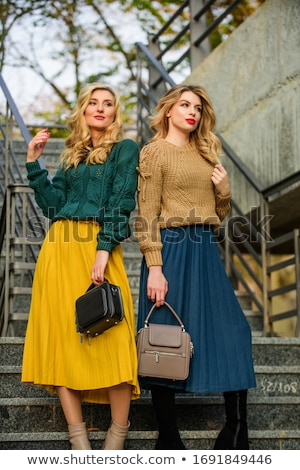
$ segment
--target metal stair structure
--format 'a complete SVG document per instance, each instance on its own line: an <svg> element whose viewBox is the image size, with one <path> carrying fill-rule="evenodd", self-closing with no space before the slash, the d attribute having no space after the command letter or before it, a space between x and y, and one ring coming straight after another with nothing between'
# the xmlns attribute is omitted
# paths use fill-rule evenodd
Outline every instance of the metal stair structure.
<svg viewBox="0 0 300 470"><path fill-rule="evenodd" d="M300 364L300 339L296 338L263 337L259 329L259 318L252 312L247 296L236 293L253 330L253 354L258 387L249 391L248 406L248 418L250 450L300 450L300 445ZM0 341L0 420L1 424L0 441L0 449L13 450L70 450L65 421L58 398L39 387L23 384L20 381L24 337L2 337ZM214 441L225 420L223 399L220 394L201 395L197 394L177 394L178 420L182 437L188 449L197 450L212 450ZM145 391L138 400L132 402L130 414L131 427L126 442L126 449L153 449L157 431L149 394ZM84 418L88 426L93 450L100 449L109 423L109 405L84 404L83 408ZM132 273L131 280L137 281L136 275ZM136 261L136 255L131 260Z"/></svg>
<svg viewBox="0 0 300 470"><path fill-rule="evenodd" d="M69 450L69 444L66 424L58 398L38 387L22 384L20 380L25 329L28 315L32 281L35 265L35 259L47 227L42 225L31 191L15 168L3 163L4 159L0 159L0 195L5 195L4 202L7 208L0 221L0 235L1 247L5 246L0 263L0 305L6 308L8 315L5 320L0 315L0 330L4 333L0 338L0 450ZM237 290L236 294L252 329L253 355L258 388L248 391L248 418L250 450L300 450L300 337L289 338L267 335L262 310L255 307L251 293ZM178 418L181 435L188 449L212 450L215 439L225 420L222 394L178 394L176 398L178 406ZM131 427L126 442L126 449L153 449L157 433L155 420L148 392L143 392L141 397L132 403L130 414ZM93 449L100 449L110 420L109 407L104 405L85 404L83 410L90 434ZM132 291L135 311L137 307L141 255L136 241L132 237L123 243L124 259ZM0 123L0 155L6 152L5 144L9 141L10 159L24 163L26 142L29 137L27 129L21 129L25 141L19 142L6 139L9 126L2 128ZM154 88L157 93L161 93L160 71L168 78L159 60L154 60L150 53L146 59L150 61L151 77L155 83ZM49 154L44 154L47 168L56 166L60 143L53 142L53 149L48 143ZM273 207L285 216L283 226L295 229L295 222L288 218L286 207L290 205L290 200L282 202L284 208ZM155 102L156 96L143 87L140 91L139 100L148 106ZM295 266L299 273L299 230L295 236ZM291 185L300 183L298 174L286 184ZM11 102L12 116L18 116L17 110ZM296 187L293 198L297 203L299 193ZM7 184L8 175L13 177L14 184ZM228 248L225 244L223 248L224 260ZM299 278L295 286L299 296ZM148 49L141 47L141 52L148 54ZM15 224L16 216L23 224ZM242 176L244 169L237 165ZM153 44L153 48L157 50L157 43ZM135 211L131 217L134 223ZM278 228L279 238L283 236ZM143 124L146 118L138 121ZM235 280L238 273L234 270ZM269 275L273 267L269 267ZM5 279L1 279L3 271Z"/></svg>

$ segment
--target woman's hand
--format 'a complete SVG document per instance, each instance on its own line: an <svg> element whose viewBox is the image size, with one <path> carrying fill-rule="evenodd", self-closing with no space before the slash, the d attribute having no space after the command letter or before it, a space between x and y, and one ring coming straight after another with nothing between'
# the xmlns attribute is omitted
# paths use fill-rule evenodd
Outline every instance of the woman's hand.
<svg viewBox="0 0 300 470"><path fill-rule="evenodd" d="M216 164L214 168L211 179L218 192L224 197L230 195L230 187L229 178L227 173L225 169L222 164Z"/></svg>
<svg viewBox="0 0 300 470"><path fill-rule="evenodd" d="M149 299L153 302L155 302L157 307L164 305L165 296L168 290L168 283L162 271L162 266L151 266L149 269L148 281L147 286L147 295Z"/></svg>
<svg viewBox="0 0 300 470"><path fill-rule="evenodd" d="M48 140L50 136L50 133L47 128L44 128L44 129L37 133L29 143L28 145L27 154L27 162L35 162L41 155Z"/></svg>
<svg viewBox="0 0 300 470"><path fill-rule="evenodd" d="M95 285L99 285L104 282L104 275L107 264L109 257L109 252L104 250L97 250L95 261L92 268L91 277L92 280Z"/></svg>

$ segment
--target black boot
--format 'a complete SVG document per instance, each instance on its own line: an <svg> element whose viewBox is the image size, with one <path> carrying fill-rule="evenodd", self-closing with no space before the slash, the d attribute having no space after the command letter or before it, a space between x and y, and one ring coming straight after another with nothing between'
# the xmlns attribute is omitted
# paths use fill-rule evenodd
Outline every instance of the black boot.
<svg viewBox="0 0 300 470"><path fill-rule="evenodd" d="M220 432L216 440L214 447L215 450L249 450L247 419L247 390L240 390L242 391L230 392L224 392L226 418L226 422L224 428Z"/></svg>
<svg viewBox="0 0 300 470"><path fill-rule="evenodd" d="M152 401L158 424L159 435L155 446L155 450L181 450L186 449L181 439L178 429L177 424L175 402L175 391L171 388L160 386L153 386L151 389Z"/></svg>

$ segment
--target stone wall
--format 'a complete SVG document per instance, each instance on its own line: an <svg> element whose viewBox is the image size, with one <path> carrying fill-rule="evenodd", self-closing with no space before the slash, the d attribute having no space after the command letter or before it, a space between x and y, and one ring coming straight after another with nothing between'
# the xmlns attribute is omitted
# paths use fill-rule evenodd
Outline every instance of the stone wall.
<svg viewBox="0 0 300 470"><path fill-rule="evenodd" d="M267 0L264 4L251 16L223 43L210 54L208 58L195 69L185 82L201 84L207 90L212 100L217 116L217 130L265 188L300 169L300 141L299 137L300 117L300 0ZM245 185L245 181L234 170L228 160L223 160L230 174L233 196L246 212L246 205L257 203L256 198L252 190Z"/></svg>

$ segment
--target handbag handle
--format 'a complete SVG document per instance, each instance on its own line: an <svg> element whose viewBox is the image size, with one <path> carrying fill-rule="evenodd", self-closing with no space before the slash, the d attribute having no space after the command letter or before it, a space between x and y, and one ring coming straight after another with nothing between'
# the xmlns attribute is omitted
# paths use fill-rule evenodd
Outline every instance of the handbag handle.
<svg viewBox="0 0 300 470"><path fill-rule="evenodd" d="M165 300L164 305L166 305L175 317L181 327L183 332L185 331L185 329L184 325L179 317L173 308L172 308ZM144 325L146 328L149 327L149 320L153 312L156 307L155 303L151 308L145 320Z"/></svg>
<svg viewBox="0 0 300 470"><path fill-rule="evenodd" d="M98 286L97 285L93 283L91 283L86 292L88 292L94 288ZM105 277L103 283L102 283L98 285L101 285L105 283L108 283L107 279Z"/></svg>

